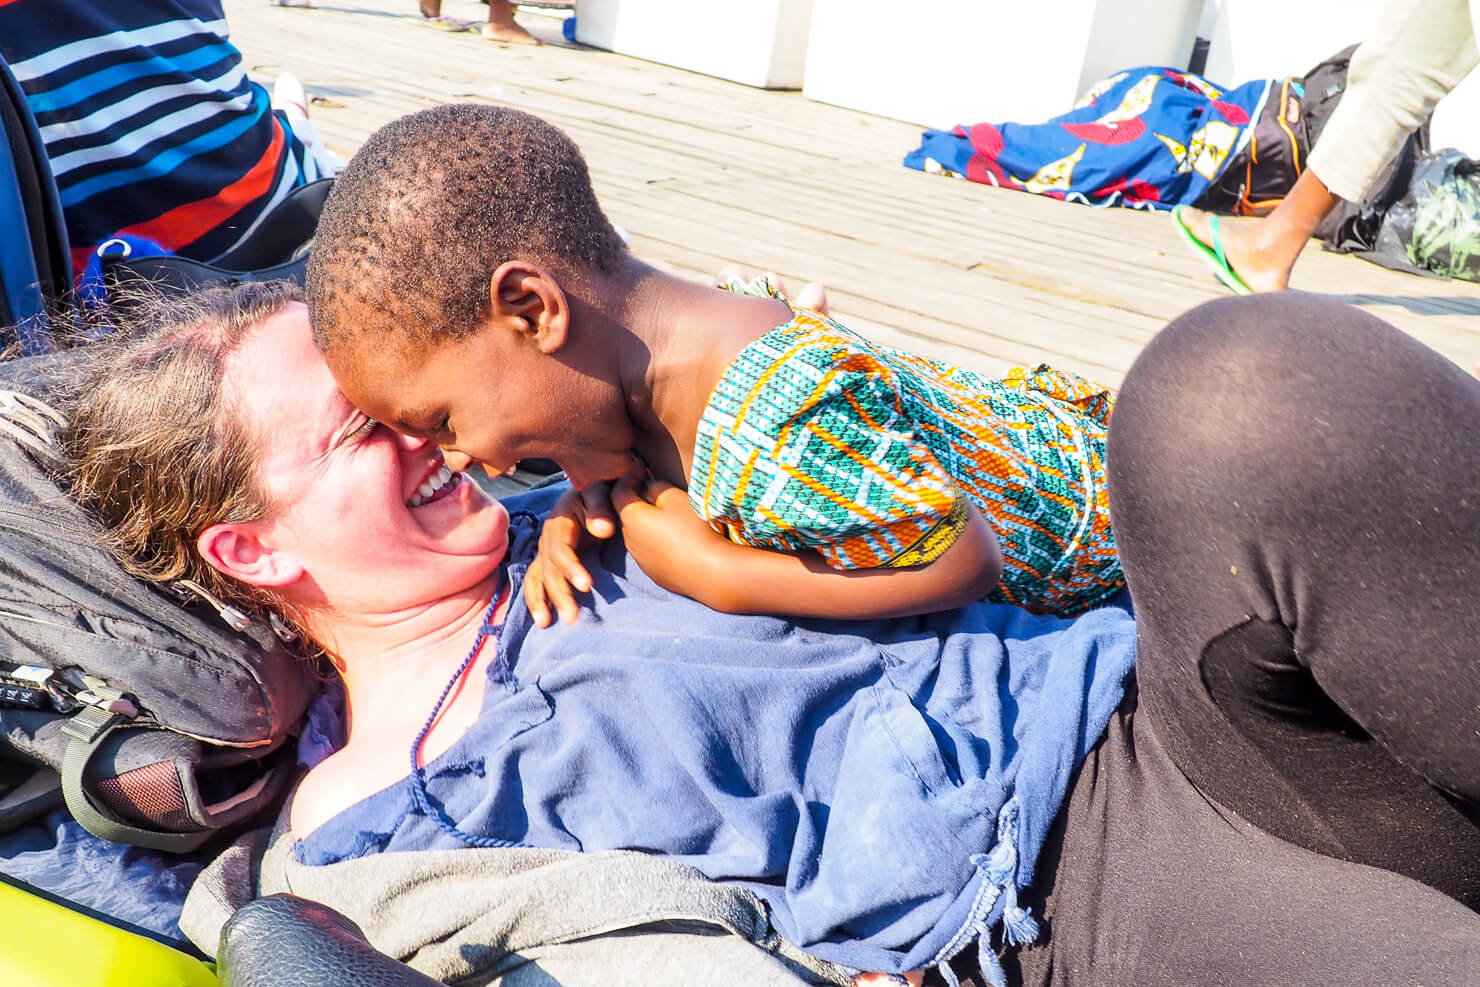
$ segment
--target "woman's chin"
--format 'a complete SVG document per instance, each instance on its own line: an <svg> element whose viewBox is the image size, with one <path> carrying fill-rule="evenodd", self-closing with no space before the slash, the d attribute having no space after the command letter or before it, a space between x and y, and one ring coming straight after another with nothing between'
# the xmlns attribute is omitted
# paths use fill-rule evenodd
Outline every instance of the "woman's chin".
<svg viewBox="0 0 1480 987"><path fill-rule="evenodd" d="M465 477L449 494L411 509L412 515L427 534L440 541L465 542L477 548L471 552L454 550L454 554L479 554L496 552L500 559L507 548L509 516L506 509L469 478Z"/></svg>

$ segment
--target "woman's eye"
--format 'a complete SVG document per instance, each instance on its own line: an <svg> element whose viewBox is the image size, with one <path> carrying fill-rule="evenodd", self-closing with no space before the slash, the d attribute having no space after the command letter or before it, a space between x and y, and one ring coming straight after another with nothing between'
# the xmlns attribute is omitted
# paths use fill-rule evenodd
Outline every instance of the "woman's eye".
<svg viewBox="0 0 1480 987"><path fill-rule="evenodd" d="M347 438L352 441L358 441L369 437L374 431L379 424L376 420L367 417L363 423L351 433Z"/></svg>

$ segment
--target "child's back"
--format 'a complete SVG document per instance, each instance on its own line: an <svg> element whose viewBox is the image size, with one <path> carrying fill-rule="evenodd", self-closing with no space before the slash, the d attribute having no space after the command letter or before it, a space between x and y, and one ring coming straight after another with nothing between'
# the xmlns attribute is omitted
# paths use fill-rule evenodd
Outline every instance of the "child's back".
<svg viewBox="0 0 1480 987"><path fill-rule="evenodd" d="M993 597L1039 612L1074 612L1100 603L1123 585L1110 526L1104 476L1104 448L1111 401L1106 391L1071 373L1017 367L1002 381L871 343L823 315L793 309L793 319L742 349L716 385L699 427L687 492L694 510L738 543L791 551L812 549L838 569L917 566L931 562L947 550L966 523L966 498L987 518L1000 541L1004 575Z"/></svg>

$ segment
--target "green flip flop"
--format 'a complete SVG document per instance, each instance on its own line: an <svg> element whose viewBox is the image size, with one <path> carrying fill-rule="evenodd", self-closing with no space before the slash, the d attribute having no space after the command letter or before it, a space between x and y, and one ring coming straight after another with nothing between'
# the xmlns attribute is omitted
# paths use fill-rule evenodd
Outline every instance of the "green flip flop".
<svg viewBox="0 0 1480 987"><path fill-rule="evenodd" d="M1219 217L1215 215L1209 217L1213 243L1211 247L1197 238L1186 224L1183 217L1186 206L1178 205L1170 211L1179 236L1199 254L1221 283L1238 295L1249 295L1254 293L1228 262L1223 249L1220 221Z"/></svg>

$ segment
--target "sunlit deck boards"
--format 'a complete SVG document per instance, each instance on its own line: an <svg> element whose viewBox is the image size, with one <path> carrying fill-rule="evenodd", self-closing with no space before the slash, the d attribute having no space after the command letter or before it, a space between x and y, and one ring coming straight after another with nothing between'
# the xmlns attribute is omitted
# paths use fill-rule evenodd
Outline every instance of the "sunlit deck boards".
<svg viewBox="0 0 1480 987"><path fill-rule="evenodd" d="M822 280L842 320L878 340L995 373L1009 364L1046 361L1117 384L1141 346L1168 318L1224 291L1177 239L1166 215L1083 207L909 171L899 161L917 143L919 127L808 101L798 93L763 91L602 51L562 46L559 18L521 13L522 22L551 44L537 49L497 47L470 33L448 34L410 23L414 0L377 0L286 9L258 0L226 0L228 19L251 76L264 82L291 70L317 99L310 113L332 148L347 158L371 131L400 114L450 100L491 100L533 111L565 129L582 145L605 207L642 256L673 270L707 277L727 263L777 271L791 281ZM1295 269L1294 287L1343 297L1384 317L1467 365L1480 357L1480 285L1403 275L1311 246ZM484 16L486 7L448 0L443 13L472 20Z"/></svg>

